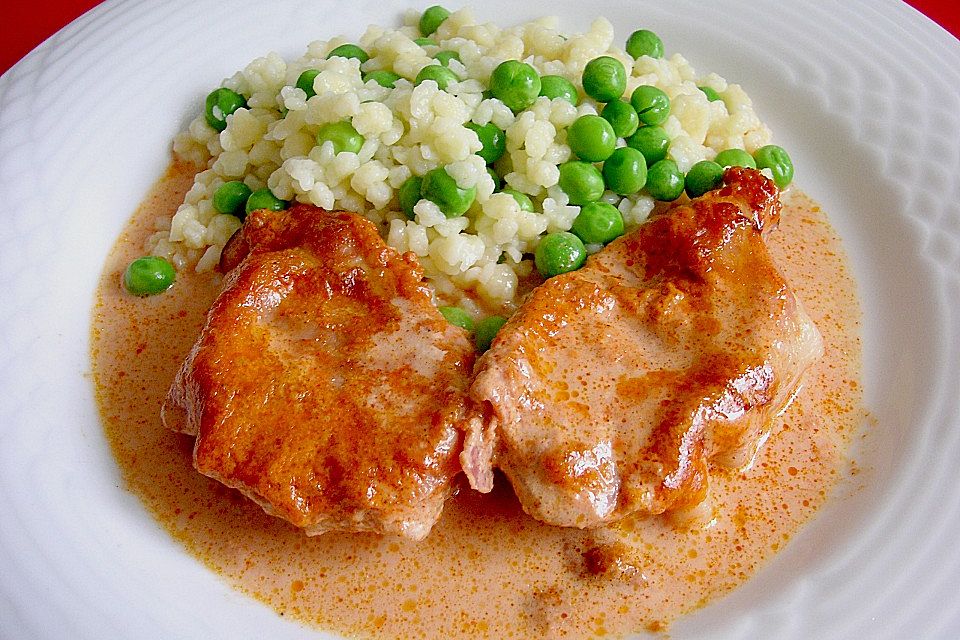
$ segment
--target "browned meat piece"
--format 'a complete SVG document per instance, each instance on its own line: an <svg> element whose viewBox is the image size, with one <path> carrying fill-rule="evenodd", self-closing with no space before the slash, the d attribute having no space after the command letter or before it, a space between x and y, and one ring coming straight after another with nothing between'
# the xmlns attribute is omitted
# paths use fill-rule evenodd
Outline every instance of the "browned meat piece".
<svg viewBox="0 0 960 640"><path fill-rule="evenodd" d="M598 543L582 552L585 572L589 575L620 579L627 582L634 581L644 583L646 579L639 567L636 560L632 559L628 547L618 540L608 543Z"/></svg>
<svg viewBox="0 0 960 640"><path fill-rule="evenodd" d="M458 473L467 389L475 352L466 332L448 323L435 308L416 261L385 246L373 225L352 213L324 211L301 205L282 212L254 211L224 254L224 267L232 269L196 343L177 376L162 411L167 426L195 435L194 466L201 472L245 493L268 511L313 534L336 530L395 533L418 539L427 535L451 492L451 479Z"/></svg>
<svg viewBox="0 0 960 640"><path fill-rule="evenodd" d="M653 514L698 504L706 497L710 459L734 466L748 465L768 435L772 418L790 402L804 370L822 354L822 338L769 256L761 233L778 222L780 206L776 186L756 171L733 168L725 173L725 187L655 217L590 258L583 269L550 279L537 289L500 332L491 349L479 360L471 393L489 415L484 432L471 438L463 455L468 476L476 489L489 489L491 467L503 469L528 513L550 524L594 527L636 512Z"/></svg>

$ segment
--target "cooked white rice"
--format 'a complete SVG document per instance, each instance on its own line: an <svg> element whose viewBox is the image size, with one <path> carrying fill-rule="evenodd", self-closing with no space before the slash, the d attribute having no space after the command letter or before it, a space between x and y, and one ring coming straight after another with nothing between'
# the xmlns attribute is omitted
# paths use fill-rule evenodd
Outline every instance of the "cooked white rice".
<svg viewBox="0 0 960 640"><path fill-rule="evenodd" d="M597 112L599 106L586 96L577 108L562 99L539 98L533 106L515 115L499 99L482 97L493 68L507 59L526 61L543 74L563 75L582 91L580 77L587 62L601 54L619 58L628 69L627 96L638 85L655 84L671 98L671 114L663 126L671 139L669 155L683 171L729 147L752 152L771 141L769 129L759 120L745 91L715 74L700 76L679 53L659 60L644 56L635 61L613 43L614 29L608 20L598 17L584 34L564 34L553 17L507 28L477 23L469 8L453 13L431 37L439 47L417 45L419 12L409 12L398 30L371 25L357 43L371 55L361 70L389 69L403 76L392 90L362 79L359 60L339 57L324 59L330 50L348 40L313 41L302 58L287 62L274 52L254 61L222 84L248 97L248 105L227 117L227 128L219 133L208 125L202 113L174 140L175 155L203 167L172 220L158 221L158 231L148 240L147 251L168 258L179 269L212 270L225 243L241 223L235 216L218 213L212 205L213 193L225 181L242 180L253 190L267 186L282 199L359 212L379 225L387 242L398 251L416 253L442 304L458 304L476 316L513 310L525 278L535 271L531 254L545 233L568 230L579 211L558 186L559 164L572 158L565 130L580 115ZM449 219L428 199L416 204L416 220L408 220L398 207L397 190L410 175L419 175L443 165L461 188L476 187L476 200L465 216ZM507 153L494 165L507 186L531 196L536 212L522 211L512 196L494 192L494 184L478 154L482 144L465 123L493 123L507 132ZM347 118L366 140L359 152L334 154L330 144L315 145L318 126ZM440 91L432 80L414 87L411 81L439 50L457 51L459 58L448 65L463 80ZM608 193L605 199L619 207L628 229L642 222L654 208L654 200L642 192L625 198ZM313 98L294 85L305 69L319 69ZM723 100L710 102L698 86L710 86Z"/></svg>

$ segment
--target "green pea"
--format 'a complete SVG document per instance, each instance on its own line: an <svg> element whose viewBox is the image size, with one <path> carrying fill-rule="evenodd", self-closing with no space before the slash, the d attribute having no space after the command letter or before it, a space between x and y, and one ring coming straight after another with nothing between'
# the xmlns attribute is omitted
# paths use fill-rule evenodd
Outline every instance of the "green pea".
<svg viewBox="0 0 960 640"><path fill-rule="evenodd" d="M631 104L637 112L640 122L646 125L660 125L666 120L670 112L670 101L668 96L661 90L651 85L641 85L635 89L631 97Z"/></svg>
<svg viewBox="0 0 960 640"><path fill-rule="evenodd" d="M276 197L269 188L262 188L251 193L246 202L245 207L245 213L249 214L255 210L266 209L274 211L278 211L286 209L288 205L287 202Z"/></svg>
<svg viewBox="0 0 960 640"><path fill-rule="evenodd" d="M476 348L478 352L482 353L488 350L499 331L507 321L504 317L495 315L485 318L477 323L474 332L474 339Z"/></svg>
<svg viewBox="0 0 960 640"><path fill-rule="evenodd" d="M560 165L559 187L567 194L570 204L581 205L600 199L604 191L604 182L601 172L592 163L580 161L569 161Z"/></svg>
<svg viewBox="0 0 960 640"><path fill-rule="evenodd" d="M438 308L439 311L449 323L462 328L470 332L474 331L474 322L471 316L460 307L450 306L442 306Z"/></svg>
<svg viewBox="0 0 960 640"><path fill-rule="evenodd" d="M645 126L638 128L633 135L626 139L627 145L641 152L645 159L648 167L661 160L666 158L670 143L669 136L663 128L658 126Z"/></svg>
<svg viewBox="0 0 960 640"><path fill-rule="evenodd" d="M714 160L718 164L722 167L736 166L753 168L757 167L755 159L748 153L742 149L734 148L730 148L718 153Z"/></svg>
<svg viewBox="0 0 960 640"><path fill-rule="evenodd" d="M435 41L429 38L425 37L418 37L413 40L414 43L421 47L434 46L439 46Z"/></svg>
<svg viewBox="0 0 960 640"><path fill-rule="evenodd" d="M699 86L698 88L703 92L709 101L722 101L721 97L717 91L711 87L707 86Z"/></svg>
<svg viewBox="0 0 960 640"><path fill-rule="evenodd" d="M447 218L452 218L465 214L475 199L476 193L476 188L463 189L459 187L454 179L441 166L430 171L423 176L421 186L421 196L435 203Z"/></svg>
<svg viewBox="0 0 960 640"><path fill-rule="evenodd" d="M794 167L791 158L783 148L776 145L767 145L757 150L754 154L756 162L757 168L762 169L766 168L771 170L774 181L778 187L782 189L788 186L791 182L794 176Z"/></svg>
<svg viewBox="0 0 960 640"><path fill-rule="evenodd" d="M542 87L540 78L537 72L531 65L514 60L508 60L495 67L490 79L490 89L494 97L500 100L514 112L519 112L533 104L540 93Z"/></svg>
<svg viewBox="0 0 960 640"><path fill-rule="evenodd" d="M314 80L320 74L319 70L313 69L307 69L300 74L296 82L296 87L299 88L305 92L308 99L316 94L314 87Z"/></svg>
<svg viewBox="0 0 960 640"><path fill-rule="evenodd" d="M441 65L445 66L449 66L450 60L454 60L461 61L458 52L454 51L444 50L439 52L433 56Z"/></svg>
<svg viewBox="0 0 960 640"><path fill-rule="evenodd" d="M486 171L493 181L495 191L499 190L502 186L502 179L498 173L490 166L487 166Z"/></svg>
<svg viewBox="0 0 960 640"><path fill-rule="evenodd" d="M650 196L657 200L669 202L678 198L684 190L684 176L675 162L669 159L662 159L648 168L647 175L646 189Z"/></svg>
<svg viewBox="0 0 960 640"><path fill-rule="evenodd" d="M434 33L443 21L445 21L450 15L450 11L439 5L435 5L426 9L421 16L419 23L419 30L423 36L428 36Z"/></svg>
<svg viewBox="0 0 960 640"><path fill-rule="evenodd" d="M687 173L685 180L685 189L689 197L694 198L698 197L722 185L723 181L723 167L714 161L704 160L693 165Z"/></svg>
<svg viewBox="0 0 960 640"><path fill-rule="evenodd" d="M145 256L132 261L125 270L122 278L124 286L129 293L142 297L157 294L167 290L174 283L176 275L174 267L164 258L153 256Z"/></svg>
<svg viewBox="0 0 960 640"><path fill-rule="evenodd" d="M594 202L583 205L570 230L586 244L606 244L623 235L624 231L624 222L620 211L611 204L604 202Z"/></svg>
<svg viewBox="0 0 960 640"><path fill-rule="evenodd" d="M503 155L506 149L506 133L493 123L488 123L484 125L478 125L468 121L464 126L474 131L477 135L483 147L477 154L488 164L493 163Z"/></svg>
<svg viewBox="0 0 960 640"><path fill-rule="evenodd" d="M246 101L244 97L231 89L222 87L213 91L206 97L205 104L205 118L208 124L217 131L223 131L227 125L226 120L227 116L232 114L238 109L246 106Z"/></svg>
<svg viewBox="0 0 960 640"><path fill-rule="evenodd" d="M630 147L622 147L616 149L607 160L603 163L602 174L608 189L620 195L629 195L640 191L646 183L647 177L647 166L643 155L637 150Z"/></svg>
<svg viewBox="0 0 960 640"><path fill-rule="evenodd" d="M580 117L570 126L567 132L567 143L575 154L583 160L594 162L603 161L612 154L615 148L617 138L611 125L607 120L598 115L588 114Z"/></svg>
<svg viewBox="0 0 960 640"><path fill-rule="evenodd" d="M214 208L220 213L229 214L235 214L242 213L239 217L243 217L244 206L252 191L243 181L229 181L221 185L215 192L212 200Z"/></svg>
<svg viewBox="0 0 960 640"><path fill-rule="evenodd" d="M534 213L535 209L532 201L528 195L511 188L507 188L502 191L503 193L511 195L518 204L521 210Z"/></svg>
<svg viewBox="0 0 960 640"><path fill-rule="evenodd" d="M541 239L534 253L535 264L539 272L544 278L548 278L579 269L586 260L587 254L583 242L574 234L567 232L556 232L548 234Z"/></svg>
<svg viewBox="0 0 960 640"><path fill-rule="evenodd" d="M427 80L433 80L437 84L439 89L446 90L450 83L460 81L459 77L452 71L448 68L439 64L431 64L422 68L416 77L414 84L418 85Z"/></svg>
<svg viewBox="0 0 960 640"><path fill-rule="evenodd" d="M558 98L565 99L575 106L579 105L579 95L575 86L567 78L557 75L545 75L541 77L541 89L539 95L547 97L552 100Z"/></svg>
<svg viewBox="0 0 960 640"><path fill-rule="evenodd" d="M381 86L387 88L394 88L397 80L401 79L401 76L393 72L386 70L376 70L368 73L363 76L364 83L365 82L372 80Z"/></svg>
<svg viewBox="0 0 960 640"><path fill-rule="evenodd" d="M326 60L334 57L353 58L358 59L361 64L369 60L369 55L360 47L354 44L344 44L335 48L328 53Z"/></svg>
<svg viewBox="0 0 960 640"><path fill-rule="evenodd" d="M620 99L614 99L604 105L600 115L611 124L614 132L617 137L626 138L633 134L637 129L639 125L639 119L636 111L629 102L624 101Z"/></svg>
<svg viewBox="0 0 960 640"><path fill-rule="evenodd" d="M627 53L635 59L645 55L654 58L662 58L664 55L664 48L662 40L652 31L642 29L633 32L627 39L625 48Z"/></svg>
<svg viewBox="0 0 960 640"><path fill-rule="evenodd" d="M608 56L601 56L588 62L584 69L582 77L582 83L585 93L600 102L607 102L621 97L626 89L626 71L624 66L618 59Z"/></svg>
<svg viewBox="0 0 960 640"><path fill-rule="evenodd" d="M343 152L359 153L365 141L364 137L360 135L349 121L343 120L322 125L318 130L316 137L318 146L330 141L333 145L333 150L336 155Z"/></svg>
<svg viewBox="0 0 960 640"><path fill-rule="evenodd" d="M421 200L422 179L418 176L412 176L403 183L398 191L399 206L408 219L415 220L414 206Z"/></svg>

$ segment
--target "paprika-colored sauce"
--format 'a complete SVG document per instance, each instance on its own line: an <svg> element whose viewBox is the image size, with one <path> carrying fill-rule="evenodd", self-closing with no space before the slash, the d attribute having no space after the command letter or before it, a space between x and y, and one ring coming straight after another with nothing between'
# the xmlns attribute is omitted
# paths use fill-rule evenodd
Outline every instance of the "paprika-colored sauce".
<svg viewBox="0 0 960 640"><path fill-rule="evenodd" d="M717 469L711 479L712 512L690 522L666 516L629 518L608 529L585 531L547 526L525 515L503 477L489 496L461 487L428 537L420 542L368 534L328 534L314 538L263 512L256 504L196 472L191 465L192 438L165 430L158 417L161 403L179 365L195 339L220 283L218 274L181 273L169 292L148 298L130 297L119 284L124 266L139 255L157 217L172 215L192 181L194 167L174 163L136 212L105 263L93 323L93 366L104 427L129 490L140 497L159 523L193 555L236 588L307 625L344 635L385 638L530 638L611 636L666 629L671 621L741 585L819 510L838 481L856 470L845 450L862 422L860 313L855 284L840 241L823 210L796 188L785 194L781 226L768 236L773 255L824 336L826 356L806 374L805 383L751 468L743 472Z"/></svg>

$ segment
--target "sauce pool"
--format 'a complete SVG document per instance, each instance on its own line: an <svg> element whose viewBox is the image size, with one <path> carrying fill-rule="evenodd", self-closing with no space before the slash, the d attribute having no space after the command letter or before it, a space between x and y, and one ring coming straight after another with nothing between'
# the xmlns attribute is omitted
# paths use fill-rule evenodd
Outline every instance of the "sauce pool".
<svg viewBox="0 0 960 640"><path fill-rule="evenodd" d="M221 280L217 274L180 273L176 284L165 294L139 299L124 293L120 284L123 268L139 255L158 218L172 215L193 180L193 166L174 163L141 205L108 257L99 287L93 322L93 369L104 428L129 490L140 497L159 523L192 554L236 588L311 626L349 636L393 638L529 638L611 636L666 629L671 621L741 585L821 508L833 486L855 468L845 453L863 418L860 378L860 310L854 282L839 239L821 208L795 189L785 195L781 227L768 236L771 252L824 336L826 356L806 374L804 385L750 469L742 472L714 468L711 478L712 508L692 522L664 516L630 518L603 530L584 531L547 526L525 516L503 477L489 496L462 487L426 540L418 542L369 534L330 533L312 538L264 512L253 502L194 471L191 460L193 438L165 430L159 419L160 406L175 373L197 335Z"/></svg>

